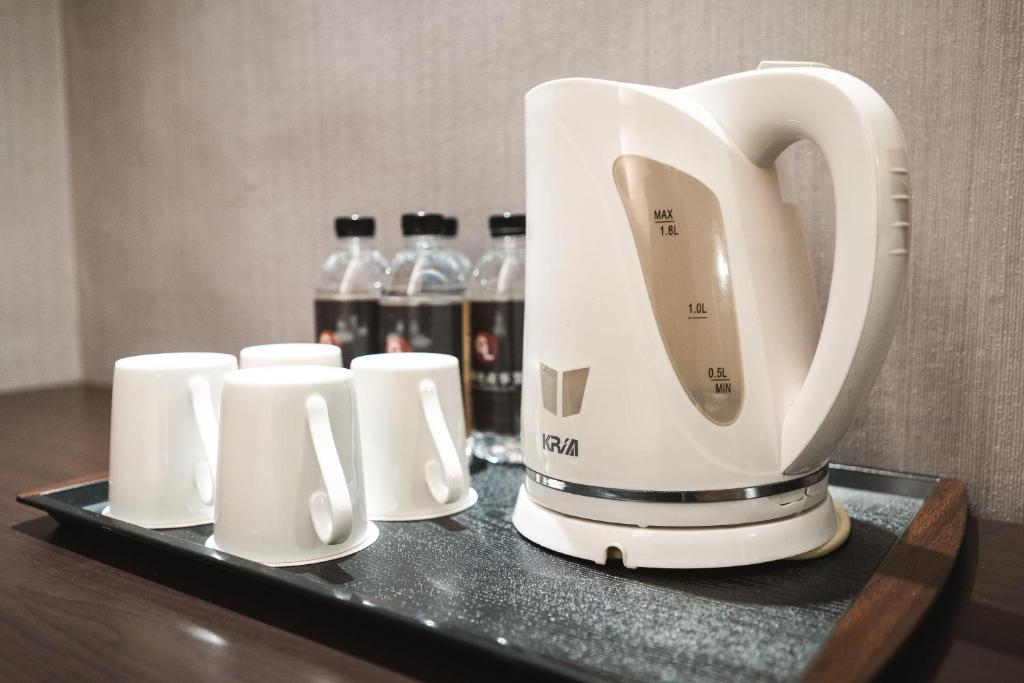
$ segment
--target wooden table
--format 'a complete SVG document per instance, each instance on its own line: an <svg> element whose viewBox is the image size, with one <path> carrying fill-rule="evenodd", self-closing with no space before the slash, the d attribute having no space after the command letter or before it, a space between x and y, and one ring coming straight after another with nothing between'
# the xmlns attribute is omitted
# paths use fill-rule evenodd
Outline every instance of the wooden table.
<svg viewBox="0 0 1024 683"><path fill-rule="evenodd" d="M507 666L496 672L489 660L470 654L454 653L431 642L397 642L384 625L346 623L332 610L293 597L269 594L260 585L236 578L212 575L206 567L167 562L160 553L90 532L61 526L14 501L16 493L107 468L110 390L85 386L0 395L0 604L0 680L227 680L458 680L515 676ZM960 560L932 613L884 674L887 678L932 677L942 680L1024 680L1024 526L971 518Z"/></svg>

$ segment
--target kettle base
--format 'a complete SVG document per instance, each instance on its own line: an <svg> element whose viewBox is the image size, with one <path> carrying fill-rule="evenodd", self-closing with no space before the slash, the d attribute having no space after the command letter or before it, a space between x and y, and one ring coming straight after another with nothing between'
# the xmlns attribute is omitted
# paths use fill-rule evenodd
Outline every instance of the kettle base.
<svg viewBox="0 0 1024 683"><path fill-rule="evenodd" d="M730 526L708 527L642 527L602 522L562 514L536 504L521 486L513 514L513 525L527 539L551 550L604 565L609 559L620 559L626 568L710 568L749 565L789 558L821 547L837 536L841 527L838 515L830 494L818 505L793 516L764 522Z"/></svg>

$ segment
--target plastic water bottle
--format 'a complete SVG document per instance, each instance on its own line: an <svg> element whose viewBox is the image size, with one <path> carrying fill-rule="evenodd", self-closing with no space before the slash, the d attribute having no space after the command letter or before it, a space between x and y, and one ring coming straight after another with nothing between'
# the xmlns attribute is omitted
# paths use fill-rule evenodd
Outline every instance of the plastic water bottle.
<svg viewBox="0 0 1024 683"><path fill-rule="evenodd" d="M520 439L520 403L521 399L524 308L525 238L525 216L507 213L490 217L489 225L494 244L476 264L468 291L470 306L470 335L472 418L471 449L475 456L494 463L522 463L522 451Z"/></svg>
<svg viewBox="0 0 1024 683"><path fill-rule="evenodd" d="M388 261L372 246L375 229L374 218L356 214L349 217L340 217L335 220L335 231L340 242L324 263L316 279L314 312L316 340L322 343L331 343L341 347L344 366L348 368L353 358L378 351L379 335L379 299Z"/></svg>
<svg viewBox="0 0 1024 683"><path fill-rule="evenodd" d="M463 303L466 281L456 254L440 242L444 232L444 220L441 214L421 212L402 215L402 228L405 244L392 260L384 282L381 303L381 345L386 352L431 352L451 354L463 361L464 329Z"/></svg>
<svg viewBox="0 0 1024 683"><path fill-rule="evenodd" d="M463 273L464 278L468 283L473 266L472 261L456 247L455 241L458 231L458 219L450 216L444 218L444 231L441 242L443 246L450 250L455 254Z"/></svg>

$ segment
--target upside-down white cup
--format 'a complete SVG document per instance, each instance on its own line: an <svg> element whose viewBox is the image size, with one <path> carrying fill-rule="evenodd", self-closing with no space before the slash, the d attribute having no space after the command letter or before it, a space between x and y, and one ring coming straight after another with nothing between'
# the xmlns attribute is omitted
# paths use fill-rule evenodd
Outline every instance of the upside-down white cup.
<svg viewBox="0 0 1024 683"><path fill-rule="evenodd" d="M352 361L356 390L366 481L367 508L370 519L385 521L410 521L445 516L467 509L477 501L477 494L471 487L465 444L466 438L458 361L454 356L429 353L388 353L362 356Z"/></svg>
<svg viewBox="0 0 1024 683"><path fill-rule="evenodd" d="M332 344L310 343L277 343L271 344L252 346L242 349L239 355L239 367L243 369L258 367L290 365L315 365L341 367L342 363L341 348Z"/></svg>
<svg viewBox="0 0 1024 683"><path fill-rule="evenodd" d="M214 533L207 546L272 566L300 565L347 556L370 545L378 537L377 527L367 521L360 450L351 371L339 368L316 366L281 366L244 369L225 375L221 401L221 419Z"/></svg>
<svg viewBox="0 0 1024 683"><path fill-rule="evenodd" d="M213 521L212 494L217 451L217 420L222 380L225 374L238 368L233 355L215 353L163 353L122 358L115 363L112 398L109 487L109 505L103 514L147 528L169 528L207 524Z"/></svg>

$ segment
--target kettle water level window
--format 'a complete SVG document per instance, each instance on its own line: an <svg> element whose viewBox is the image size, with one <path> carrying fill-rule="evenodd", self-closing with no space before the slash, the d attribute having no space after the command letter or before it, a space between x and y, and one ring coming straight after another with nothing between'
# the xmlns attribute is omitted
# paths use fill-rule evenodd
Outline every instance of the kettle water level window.
<svg viewBox="0 0 1024 683"><path fill-rule="evenodd" d="M741 408L744 388L736 315L723 221L717 199L709 188L691 176L671 166L637 155L621 155L613 163L613 176L630 224L640 260L651 305L662 341L677 377L687 394L703 415L716 424L727 425L735 420Z"/></svg>

